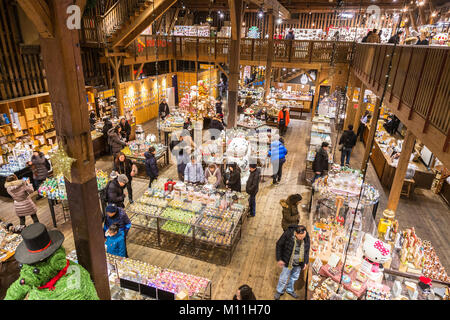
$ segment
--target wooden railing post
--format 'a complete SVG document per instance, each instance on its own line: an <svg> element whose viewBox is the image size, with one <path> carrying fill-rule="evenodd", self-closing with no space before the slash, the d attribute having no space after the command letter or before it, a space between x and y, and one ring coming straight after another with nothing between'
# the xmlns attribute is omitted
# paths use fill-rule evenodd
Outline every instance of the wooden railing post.
<svg viewBox="0 0 450 320"><path fill-rule="evenodd" d="M403 47L404 46L400 47L400 55L398 60L396 69L394 75L392 83L391 88L389 99L389 102L392 102L393 93L394 89L394 87L396 80L397 74L401 60L402 55L403 51Z"/></svg>
<svg viewBox="0 0 450 320"><path fill-rule="evenodd" d="M415 91L413 100L411 106L410 111L408 116L408 120L410 120L412 116L416 99L417 98L417 94L422 80L422 76L426 61L428 54L429 49L427 48L425 51L425 55L421 68L419 76L417 81L417 85Z"/></svg>
<svg viewBox="0 0 450 320"><path fill-rule="evenodd" d="M407 68L406 73L402 86L401 92L399 98L399 102L397 108L399 110L400 110L402 102L404 90L406 85L406 81L407 81L410 68L413 54L412 48L410 51L410 55Z"/></svg>
<svg viewBox="0 0 450 320"><path fill-rule="evenodd" d="M428 108L423 130L424 134L427 131L429 123L429 119L431 115L434 106L434 102L436 97L440 82L442 78L443 73L446 63L448 55L448 50L446 50L445 53L445 57L442 62L439 70L439 74L436 83L434 91Z"/></svg>
<svg viewBox="0 0 450 320"><path fill-rule="evenodd" d="M251 50L251 59L253 62L254 58L254 49L255 39L252 39Z"/></svg>
<svg viewBox="0 0 450 320"><path fill-rule="evenodd" d="M314 43L315 42L311 41L309 43L308 53L309 59L308 57L308 62L311 63L312 59L312 58Z"/></svg>

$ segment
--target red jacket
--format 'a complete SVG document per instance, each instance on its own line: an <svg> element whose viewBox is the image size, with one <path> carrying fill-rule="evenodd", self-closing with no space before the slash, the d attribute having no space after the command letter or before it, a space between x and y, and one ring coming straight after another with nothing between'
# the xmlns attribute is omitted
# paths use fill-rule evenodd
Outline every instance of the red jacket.
<svg viewBox="0 0 450 320"><path fill-rule="evenodd" d="M285 126L287 127L290 121L289 112L288 108L287 110L286 108L286 115ZM280 120L283 119L283 112L281 109L278 114L278 118L277 119L278 123L280 123Z"/></svg>

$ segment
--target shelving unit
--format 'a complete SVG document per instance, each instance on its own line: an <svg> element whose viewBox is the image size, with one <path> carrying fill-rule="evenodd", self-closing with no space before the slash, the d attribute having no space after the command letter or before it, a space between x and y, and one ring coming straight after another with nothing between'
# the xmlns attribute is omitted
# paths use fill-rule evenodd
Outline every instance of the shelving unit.
<svg viewBox="0 0 450 320"><path fill-rule="evenodd" d="M0 101L0 111L2 118L5 113L11 123L0 126L0 145L2 145L2 163L5 163L9 152L7 150L12 148L19 140L33 148L39 148L42 152L47 153L56 142L56 132L54 127L53 116L49 94L45 93L15 99ZM13 127L14 121L10 111L17 115L15 123L19 129Z"/></svg>

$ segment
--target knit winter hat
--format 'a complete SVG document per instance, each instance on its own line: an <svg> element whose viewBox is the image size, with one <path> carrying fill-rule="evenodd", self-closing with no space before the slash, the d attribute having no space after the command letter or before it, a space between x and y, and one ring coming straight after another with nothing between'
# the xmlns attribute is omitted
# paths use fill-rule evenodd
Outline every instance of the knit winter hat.
<svg viewBox="0 0 450 320"><path fill-rule="evenodd" d="M127 184L128 183L128 179L126 175L124 174L120 174L117 179L118 179L118 182L121 183Z"/></svg>
<svg viewBox="0 0 450 320"><path fill-rule="evenodd" d="M110 179L112 180L118 177L118 173L116 171L112 171L110 174Z"/></svg>

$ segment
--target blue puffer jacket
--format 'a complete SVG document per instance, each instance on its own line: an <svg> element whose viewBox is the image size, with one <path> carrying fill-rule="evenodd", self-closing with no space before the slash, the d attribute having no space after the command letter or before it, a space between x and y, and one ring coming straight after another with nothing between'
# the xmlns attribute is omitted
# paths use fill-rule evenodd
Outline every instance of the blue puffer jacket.
<svg viewBox="0 0 450 320"><path fill-rule="evenodd" d="M107 215L105 220L104 227L103 226L104 233L112 224L116 223L119 227L119 230L123 231L125 236L126 236L128 232L131 227L131 222L129 218L123 209L119 207L117 207L118 212L112 217L112 218Z"/></svg>
<svg viewBox="0 0 450 320"><path fill-rule="evenodd" d="M126 257L126 246L124 232L120 229L117 234L113 236L108 236L105 243L106 247L107 253L118 256L122 257Z"/></svg>
<svg viewBox="0 0 450 320"><path fill-rule="evenodd" d="M287 154L288 153L286 148L285 147L279 140L272 142L270 148L268 156L272 158L271 159L272 162L279 160L285 159L285 157Z"/></svg>

